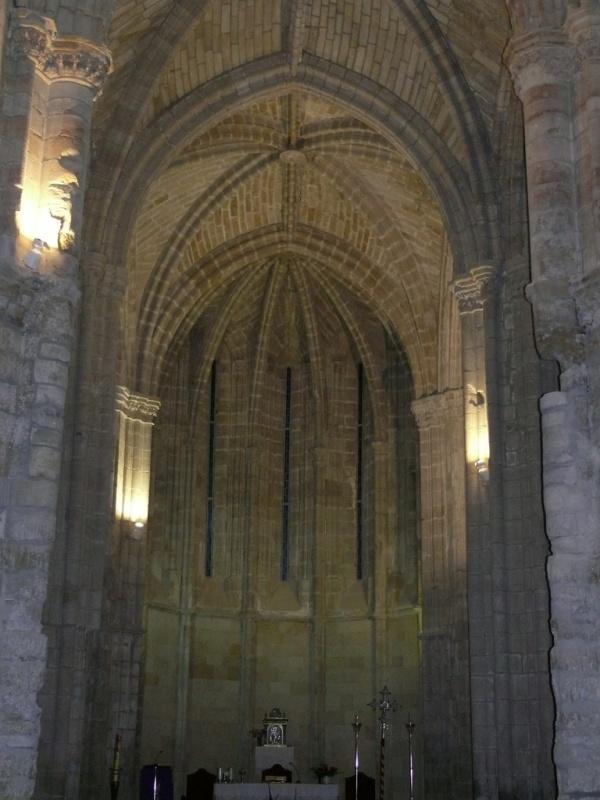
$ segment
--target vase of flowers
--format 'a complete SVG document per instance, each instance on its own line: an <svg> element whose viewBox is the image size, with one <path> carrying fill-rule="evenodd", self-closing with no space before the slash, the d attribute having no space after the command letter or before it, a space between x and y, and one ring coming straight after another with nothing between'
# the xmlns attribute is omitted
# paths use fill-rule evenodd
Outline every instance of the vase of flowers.
<svg viewBox="0 0 600 800"><path fill-rule="evenodd" d="M317 766L312 768L312 771L320 784L325 784L330 783L332 778L336 775L338 771L337 767L322 762Z"/></svg>

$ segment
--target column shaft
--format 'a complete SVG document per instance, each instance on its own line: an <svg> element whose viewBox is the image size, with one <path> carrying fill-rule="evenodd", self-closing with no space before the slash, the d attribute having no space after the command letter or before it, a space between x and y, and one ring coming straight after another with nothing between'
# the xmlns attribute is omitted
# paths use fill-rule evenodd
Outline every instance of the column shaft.
<svg viewBox="0 0 600 800"><path fill-rule="evenodd" d="M600 510L597 419L600 395L597 322L598 280L598 168L599 26L597 2L587 0L571 5L564 27L514 38L509 50L510 67L524 108L528 172L533 288L527 294L534 307L536 339L543 356L560 362L562 392L552 392L541 398L546 526L552 550L547 567L551 601L551 625L554 641L551 656L552 683L557 707L554 754L560 798L573 798L596 792L600 782L597 759L590 755L600 747L600 711L598 704L600 677L595 649L600 631L597 614L590 611L599 604L598 583L592 576L598 557L597 533ZM552 275L552 290L538 292L538 275Z"/></svg>
<svg viewBox="0 0 600 800"><path fill-rule="evenodd" d="M16 798L32 796L34 782L46 782L47 795L68 796L66 752L59 775L50 776L52 769L44 755L45 744L54 739L69 712L62 708L48 714L61 682L61 644L52 627L58 613L56 584L64 578L65 553L69 552L61 535L64 498L63 472L71 446L63 431L75 371L72 367L79 302L78 267L73 247L68 254L35 243L42 194L47 210L49 191L41 191L44 157L53 149L54 164L61 163L62 175L75 176L82 191L86 180L90 140L91 102L106 73L92 77L90 53L100 49L83 39L76 39L79 57L62 61L54 21L14 8L11 19L13 56L9 61L7 105L3 107L2 140L10 143L0 187L5 187L0 252L5 295L17 294L22 310L11 320L4 317L0 325L8 322L19 368L11 380L20 417L16 445L21 451L20 458L12 458L8 472L11 490L6 499L7 540L16 535L13 557L27 565L31 575L12 599L31 615L32 632L27 640L11 635L11 649L4 648L3 674L14 676L6 687L22 709L27 708L25 729L12 726L21 736L20 752L0 789L0 795ZM29 660L27 689L17 686L14 664L22 665ZM74 237L80 235L81 214L71 219L70 229ZM20 249L16 248L15 213L19 204ZM36 197L35 212L30 218L26 208L28 196ZM25 586L37 587L29 601L23 594ZM12 596L12 575L9 567L5 584ZM56 172L49 169L47 179L56 182ZM109 55L102 49L103 62L108 69ZM45 614L45 629L42 634L42 606ZM30 178L27 167L28 159L33 166ZM10 701L2 705L10 715ZM22 193L14 188L22 183ZM80 767L71 765L74 774Z"/></svg>
<svg viewBox="0 0 600 800"><path fill-rule="evenodd" d="M450 390L440 394L424 397L415 401L412 406L419 430L420 454L422 604L422 673L424 700L424 773L427 798L460 799L471 795L471 771L468 669L468 636L464 491L463 396L461 390Z"/></svg>

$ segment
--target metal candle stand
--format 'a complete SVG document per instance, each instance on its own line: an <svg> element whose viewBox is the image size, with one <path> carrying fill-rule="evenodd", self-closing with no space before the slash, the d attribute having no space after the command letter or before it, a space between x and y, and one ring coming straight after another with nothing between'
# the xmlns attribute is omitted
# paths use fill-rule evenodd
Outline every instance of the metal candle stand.
<svg viewBox="0 0 600 800"><path fill-rule="evenodd" d="M362 725L359 721L359 715L355 714L354 720L352 726L354 733L354 762L355 784L355 796L354 800L358 800L359 767L359 735Z"/></svg>
<svg viewBox="0 0 600 800"><path fill-rule="evenodd" d="M121 768L120 763L120 756L121 736L117 733L115 737L112 765L110 771L110 792L111 800L117 800L118 792L119 792Z"/></svg>
<svg viewBox="0 0 600 800"><path fill-rule="evenodd" d="M414 736L415 723L411 721L410 714L406 725L408 736L408 748L409 770L409 800L414 800L415 796L414 791L415 780L414 765L413 735Z"/></svg>
<svg viewBox="0 0 600 800"><path fill-rule="evenodd" d="M392 694L386 685L379 693L380 697L379 701L375 698L368 705L375 710L380 710L380 715L379 719L381 728L380 745L379 772L379 800L384 800L385 790L385 738L386 732L390 724L388 714L396 710L396 701L392 698Z"/></svg>

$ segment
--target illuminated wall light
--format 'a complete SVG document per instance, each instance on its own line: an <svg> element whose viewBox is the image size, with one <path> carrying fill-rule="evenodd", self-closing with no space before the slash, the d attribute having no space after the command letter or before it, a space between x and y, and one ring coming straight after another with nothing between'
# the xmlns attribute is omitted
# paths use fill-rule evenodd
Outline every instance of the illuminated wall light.
<svg viewBox="0 0 600 800"><path fill-rule="evenodd" d="M478 475L483 481L487 482L489 479L489 468L487 460L480 459L475 461L475 465Z"/></svg>
<svg viewBox="0 0 600 800"><path fill-rule="evenodd" d="M118 430L115 493L115 517L128 524L127 529L132 538L142 538L147 524L150 492L151 462L151 450L153 419L158 411L159 405L158 401L131 393L124 387L118 387L117 402L117 418ZM146 419L139 419L143 415Z"/></svg>
<svg viewBox="0 0 600 800"><path fill-rule="evenodd" d="M41 198L39 189L35 189L30 185L26 185L23 190L20 208L17 214L17 225L21 235L32 242L41 241L46 249L58 249L58 243L61 221L51 215L48 204Z"/></svg>
<svg viewBox="0 0 600 800"><path fill-rule="evenodd" d="M467 461L475 466L478 476L486 483L489 479L489 461L490 449L486 399L483 392L470 386L468 386L470 395L466 415L466 451Z"/></svg>
<svg viewBox="0 0 600 800"><path fill-rule="evenodd" d="M42 265L43 255L43 251L45 244L42 240L37 238L33 240L31 249L28 251L23 260L25 265L26 266L33 271L39 272Z"/></svg>
<svg viewBox="0 0 600 800"><path fill-rule="evenodd" d="M146 525L144 521L140 519L137 519L131 524L130 537L136 540L141 540L143 537Z"/></svg>

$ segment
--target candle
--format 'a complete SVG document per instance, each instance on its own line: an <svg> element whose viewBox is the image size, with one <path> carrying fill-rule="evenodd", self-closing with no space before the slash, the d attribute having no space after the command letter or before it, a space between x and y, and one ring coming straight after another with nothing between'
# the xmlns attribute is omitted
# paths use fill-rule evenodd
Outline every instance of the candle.
<svg viewBox="0 0 600 800"><path fill-rule="evenodd" d="M120 768L120 747L121 737L118 732L115 737L115 741L113 753L113 762L112 769L113 773L117 773Z"/></svg>

